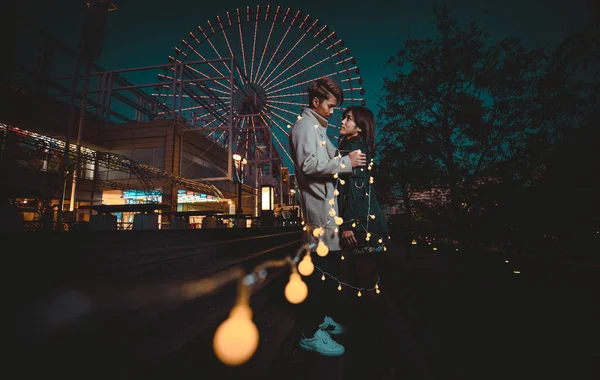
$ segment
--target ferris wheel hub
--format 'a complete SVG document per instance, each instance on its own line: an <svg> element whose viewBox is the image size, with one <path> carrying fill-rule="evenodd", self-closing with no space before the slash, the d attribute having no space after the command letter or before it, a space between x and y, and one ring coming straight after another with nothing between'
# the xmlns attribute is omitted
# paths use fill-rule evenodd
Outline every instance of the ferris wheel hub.
<svg viewBox="0 0 600 380"><path fill-rule="evenodd" d="M260 110L264 110L267 103L267 95L265 90L261 85L254 83L248 83L240 87L238 87L234 93L233 104L233 110L238 116L251 115L256 115Z"/></svg>

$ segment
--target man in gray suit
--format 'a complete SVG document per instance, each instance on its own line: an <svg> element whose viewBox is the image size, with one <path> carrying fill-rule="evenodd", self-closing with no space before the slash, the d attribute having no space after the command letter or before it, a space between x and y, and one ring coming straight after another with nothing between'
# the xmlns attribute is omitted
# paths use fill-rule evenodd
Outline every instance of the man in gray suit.
<svg viewBox="0 0 600 380"><path fill-rule="evenodd" d="M337 106L341 105L344 99L343 91L332 78L322 77L313 82L308 89L309 107L304 109L292 128L289 138L291 154L293 160L300 193L301 205L305 223L307 227L304 237L304 242L310 244L311 252L315 252L319 238L329 249L328 257L320 257L315 254L311 255L316 266L331 273L339 266L341 246L335 221L338 211L335 174L350 173L353 168L366 165L366 155L357 150L342 157L327 135L328 120ZM331 294L332 284L321 284L320 275L315 272L309 278L309 296L302 306L304 309L298 325L302 333L316 331L311 339L304 336L300 339L300 348L329 356L338 356L344 354L344 347L331 339L331 334L340 334L345 329L328 315L319 323L323 312L327 309L332 309L337 297ZM315 228L321 228L324 233L317 238L312 234ZM333 198L335 204L330 203Z"/></svg>

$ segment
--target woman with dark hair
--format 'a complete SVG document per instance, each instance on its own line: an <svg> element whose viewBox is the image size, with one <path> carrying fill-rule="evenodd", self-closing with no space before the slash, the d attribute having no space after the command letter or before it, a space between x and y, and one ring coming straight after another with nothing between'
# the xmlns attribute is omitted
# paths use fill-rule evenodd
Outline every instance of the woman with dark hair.
<svg viewBox="0 0 600 380"><path fill-rule="evenodd" d="M385 245L388 239L388 232L385 218L375 192L372 174L375 141L375 119L372 111L364 107L352 106L345 109L340 130L341 138L338 148L342 156L352 151L359 150L367 155L367 165L353 168L351 173L341 174L338 199L340 214L344 221L340 227L340 241L343 247L345 274L346 291L343 295L344 301L340 321L348 329L347 345L352 348L348 353L350 361L372 363L368 366L360 366L354 369L358 378L380 378L391 373L394 359L395 351L387 349L400 342L389 339L390 330L381 327L389 325L389 298L384 294L379 294L380 274L385 267L382 262L389 254ZM384 347L383 352L372 348Z"/></svg>
<svg viewBox="0 0 600 380"><path fill-rule="evenodd" d="M341 138L338 148L342 156L354 150L359 150L367 155L367 166L353 168L352 173L340 175L344 182L339 195L340 215L344 220L344 224L340 227L341 235L341 241L348 249L348 255L377 253L385 251L385 243L388 238L388 232L386 222L373 185L374 180L371 174L373 163L375 131L375 119L372 111L367 108L359 106L352 106L345 109L340 130Z"/></svg>

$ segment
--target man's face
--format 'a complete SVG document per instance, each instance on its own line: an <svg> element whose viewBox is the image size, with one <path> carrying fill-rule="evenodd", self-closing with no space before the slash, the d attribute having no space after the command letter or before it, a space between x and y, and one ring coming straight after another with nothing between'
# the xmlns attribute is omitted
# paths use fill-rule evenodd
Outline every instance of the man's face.
<svg viewBox="0 0 600 380"><path fill-rule="evenodd" d="M332 115L337 104L337 97L331 96L324 100L320 101L317 97L313 98L312 105L312 109L318 114L327 120Z"/></svg>

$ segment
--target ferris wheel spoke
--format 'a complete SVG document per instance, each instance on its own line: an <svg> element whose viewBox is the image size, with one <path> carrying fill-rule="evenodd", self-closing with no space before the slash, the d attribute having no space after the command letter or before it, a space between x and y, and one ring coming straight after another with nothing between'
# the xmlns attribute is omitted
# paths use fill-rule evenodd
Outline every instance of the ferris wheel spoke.
<svg viewBox="0 0 600 380"><path fill-rule="evenodd" d="M217 19L221 26L221 30L223 34L225 40L229 51L231 56L231 57L235 56L231 47L231 45L228 37L227 36L226 29L221 22L221 20L219 16L217 16ZM226 12L230 28L233 24L229 12ZM236 67L239 76L241 77L241 73L238 67Z"/></svg>
<svg viewBox="0 0 600 380"><path fill-rule="evenodd" d="M228 129L223 130L220 128L228 123L222 122L220 124L213 128L210 132L206 134L208 138L209 137L210 137L214 134L219 132L220 130L222 136L223 133L228 131ZM216 119L204 126L205 129L209 125L218 120ZM234 119L236 116L238 115L234 115Z"/></svg>
<svg viewBox="0 0 600 380"><path fill-rule="evenodd" d="M193 47L192 47L190 43L182 39L182 43L185 45L202 60L207 60L206 58ZM223 77L227 76L226 75L216 68L212 62L208 62L208 65L219 75ZM191 32L190 35L192 35ZM219 58L221 58L220 55Z"/></svg>
<svg viewBox="0 0 600 380"><path fill-rule="evenodd" d="M298 115L298 113L272 105L273 104L269 104L265 106L268 108L270 108L274 109L279 110L286 113L295 116L293 117L297 117ZM290 121L286 119L283 119L287 122L291 124L295 123Z"/></svg>
<svg viewBox="0 0 600 380"><path fill-rule="evenodd" d="M238 25L240 42L242 55L243 66L244 70L244 73L247 77L247 67L246 62L244 45L243 41L242 23L239 8L237 10L236 9Z"/></svg>
<svg viewBox="0 0 600 380"><path fill-rule="evenodd" d="M254 30L252 53L249 79L252 81L253 76L255 59L256 45L257 38L258 28L260 9L260 5L258 5L255 17Z"/></svg>
<svg viewBox="0 0 600 380"><path fill-rule="evenodd" d="M188 95L188 97L184 99L189 103L193 102L194 104L202 106L210 112L214 114L218 113L215 109L216 106L219 106L223 108L228 107L229 102L216 97L209 89L202 87L196 87L197 90L201 91L208 96L208 101L204 100L203 96L193 92L191 88L184 88L182 91Z"/></svg>
<svg viewBox="0 0 600 380"><path fill-rule="evenodd" d="M281 72L275 77L270 81L264 85L265 89L267 90L277 86L276 85L272 86L269 86L270 84L286 72L294 67L299 61L303 59L308 55L314 50L318 48L326 39L322 39L319 43L315 44L312 48L303 54L303 55ZM315 38L322 31L328 27L326 26L325 26L315 34ZM318 24L318 20L317 19L313 25L314 26L317 22Z"/></svg>
<svg viewBox="0 0 600 380"><path fill-rule="evenodd" d="M250 79L255 83L258 78L258 77L266 51L270 42L271 37L275 26L280 7L278 7L275 15L271 24L271 25L262 53L256 73L255 77ZM269 18L268 17L269 12L270 8L270 5L267 5L267 8L265 14L265 19ZM258 11L257 13L257 18L258 16Z"/></svg>
<svg viewBox="0 0 600 380"><path fill-rule="evenodd" d="M294 122L287 119L280 115L272 109L276 109L295 115L293 116L297 116L298 115L288 110L284 110L280 108L270 105L268 105L267 108L268 112L276 116L282 120L288 124L286 125L292 125L295 123Z"/></svg>
<svg viewBox="0 0 600 380"><path fill-rule="evenodd" d="M273 82L288 70L294 67L298 62L304 58L314 50L321 46L328 41L332 37L336 35L335 30L323 38L304 54L284 70L276 77L264 85L266 91L273 88L277 87L281 82L275 83L277 84L271 85L272 81ZM315 38L323 31L329 28L325 25L315 34ZM324 50L328 50L332 45L330 45ZM319 22L317 20L315 23Z"/></svg>
<svg viewBox="0 0 600 380"><path fill-rule="evenodd" d="M275 135L273 132L272 135L278 143L288 158L292 161L292 159L288 152L288 150L283 147L283 146L279 140ZM280 125L267 113L265 113L265 116L270 119L272 123L281 129L282 129Z"/></svg>
<svg viewBox="0 0 600 380"><path fill-rule="evenodd" d="M301 86L305 84L310 83L319 78L323 74L316 76L307 80L300 82L278 89L268 92L267 91L267 95L271 96L276 93L290 89L296 87ZM328 74L329 77L332 77L343 74L346 74L352 70L354 70L358 67L354 66L356 67L347 68Z"/></svg>
<svg viewBox="0 0 600 380"><path fill-rule="evenodd" d="M206 79L212 78L210 76L201 71L195 67L189 65L185 65L184 70L188 75L192 77L196 74L200 75ZM212 83L214 83L220 85L228 91L229 87L221 82L220 80L217 80ZM192 82L191 85L198 86L198 84ZM222 90L221 92L225 94L227 94L227 92ZM192 79L198 79L198 77L196 77Z"/></svg>
<svg viewBox="0 0 600 380"><path fill-rule="evenodd" d="M288 97L305 97L306 95L306 93L290 93L288 94L281 94L276 96L272 96L269 98L276 98L276 99Z"/></svg>
<svg viewBox="0 0 600 380"><path fill-rule="evenodd" d="M307 35L318 22L317 19L313 24L309 26L306 30L298 39L285 55L278 63L270 72L264 80L263 80L261 85L264 87L268 87L269 83L271 83L274 79L265 84L269 79L276 71L282 63L286 61L287 58L297 47ZM307 15L298 27L300 28L310 19L310 15ZM288 68L284 72L294 66L299 60L297 61L288 66ZM281 72L275 79L281 75ZM294 20L291 22L294 23Z"/></svg>
<svg viewBox="0 0 600 380"><path fill-rule="evenodd" d="M272 86L268 89L271 89L294 78L295 77L304 73L322 64L335 57L340 54L337 52L319 61L292 75Z"/></svg>
<svg viewBox="0 0 600 380"><path fill-rule="evenodd" d="M278 104L288 105L292 105L296 106L305 107L306 105L302 103L294 102L280 101L270 100L270 102Z"/></svg>
<svg viewBox="0 0 600 380"><path fill-rule="evenodd" d="M204 37L204 41L208 41L208 43L213 49L213 50L219 59L223 59L223 57L219 51L208 36L202 27L198 25L198 29ZM190 32L189 34L192 39L200 46L200 41L194 33ZM231 75L231 68L227 67L227 62L224 61L220 63L226 68ZM195 50L197 49L192 49L199 57L203 56ZM209 25L212 29L212 27L209 20ZM191 44L188 44L189 47L192 48ZM220 22L219 15L217 18ZM217 68L214 70L218 72ZM214 33L214 28L213 31ZM203 59L205 58L200 58Z"/></svg>
<svg viewBox="0 0 600 380"><path fill-rule="evenodd" d="M265 67L261 75L261 76L257 82L259 84L262 82L264 74L268 71L268 69L279 50L286 38L294 23L290 23L285 32L281 40L277 46L268 63ZM285 23L291 9L289 8L288 8L283 18L282 22Z"/></svg>
<svg viewBox="0 0 600 380"><path fill-rule="evenodd" d="M279 139L276 135L273 135L273 137L276 141L280 147L282 152L289 158L289 160L293 162L291 157L288 152L289 148L287 150L286 148Z"/></svg>

